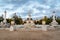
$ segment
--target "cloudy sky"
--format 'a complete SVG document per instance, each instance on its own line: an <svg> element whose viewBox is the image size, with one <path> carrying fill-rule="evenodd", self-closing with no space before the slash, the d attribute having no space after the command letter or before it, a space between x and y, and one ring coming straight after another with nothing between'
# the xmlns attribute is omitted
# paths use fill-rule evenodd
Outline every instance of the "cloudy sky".
<svg viewBox="0 0 60 40"><path fill-rule="evenodd" d="M22 17L23 18L27 18L28 16L27 15L29 12L30 10L32 18L38 18L36 19L41 18L44 16L50 17L52 15L52 11L56 11L56 16L60 16L60 0L0 0L0 16L5 13L4 12L6 9L7 13L7 18L11 18L14 13L17 13L17 15Z"/></svg>

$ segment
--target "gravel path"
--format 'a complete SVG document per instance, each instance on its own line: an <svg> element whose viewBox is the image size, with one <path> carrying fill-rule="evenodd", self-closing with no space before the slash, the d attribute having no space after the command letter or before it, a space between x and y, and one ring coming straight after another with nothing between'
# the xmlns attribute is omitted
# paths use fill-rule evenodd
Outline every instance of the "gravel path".
<svg viewBox="0 0 60 40"><path fill-rule="evenodd" d="M18 31L13 31L11 32L7 30L0 30L0 40L60 40L60 31L59 30L57 31L45 31L47 32L43 31L20 31L22 30Z"/></svg>

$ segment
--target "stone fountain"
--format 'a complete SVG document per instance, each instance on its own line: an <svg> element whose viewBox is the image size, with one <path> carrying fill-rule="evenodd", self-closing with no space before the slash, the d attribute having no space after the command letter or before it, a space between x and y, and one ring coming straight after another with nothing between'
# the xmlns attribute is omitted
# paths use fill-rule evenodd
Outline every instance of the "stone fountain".
<svg viewBox="0 0 60 40"><path fill-rule="evenodd" d="M53 13L53 19L51 23L52 26L58 25L58 24L55 19L55 10Z"/></svg>
<svg viewBox="0 0 60 40"><path fill-rule="evenodd" d="M30 29L35 27L35 25L31 17L30 13L29 12L28 17L25 24L24 23L25 29Z"/></svg>
<svg viewBox="0 0 60 40"><path fill-rule="evenodd" d="M3 22L6 24L7 20L6 22L6 16L7 12L6 11L4 12L5 14Z"/></svg>
<svg viewBox="0 0 60 40"><path fill-rule="evenodd" d="M6 15L6 13L8 12L4 11L4 19L1 23L1 27L4 28L8 27L7 26ZM2 16L3 18L3 15Z"/></svg>
<svg viewBox="0 0 60 40"><path fill-rule="evenodd" d="M51 23L50 22L50 26L51 24L50 29L54 29L54 31L56 26L57 28L58 24L58 22L54 19L56 19L55 16L55 11L53 11L53 18L51 19L53 19Z"/></svg>

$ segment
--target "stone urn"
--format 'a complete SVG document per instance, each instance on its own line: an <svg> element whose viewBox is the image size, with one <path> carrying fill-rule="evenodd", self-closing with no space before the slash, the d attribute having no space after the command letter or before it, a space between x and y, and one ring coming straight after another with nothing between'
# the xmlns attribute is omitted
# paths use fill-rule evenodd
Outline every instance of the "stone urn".
<svg viewBox="0 0 60 40"><path fill-rule="evenodd" d="M11 25L14 25L16 23L13 21L11 21Z"/></svg>
<svg viewBox="0 0 60 40"><path fill-rule="evenodd" d="M10 31L14 31L14 23L16 22L12 21L11 22Z"/></svg>
<svg viewBox="0 0 60 40"><path fill-rule="evenodd" d="M47 23L44 21L42 21L42 25L45 25Z"/></svg>

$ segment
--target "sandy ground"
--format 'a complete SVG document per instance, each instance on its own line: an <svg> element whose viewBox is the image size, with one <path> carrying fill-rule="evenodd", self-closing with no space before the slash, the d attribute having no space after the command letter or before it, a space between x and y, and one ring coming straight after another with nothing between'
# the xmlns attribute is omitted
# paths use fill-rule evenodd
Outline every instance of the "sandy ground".
<svg viewBox="0 0 60 40"><path fill-rule="evenodd" d="M50 31L20 31L22 30L18 31L13 31L11 32L7 30L0 30L0 40L60 40L60 30Z"/></svg>

